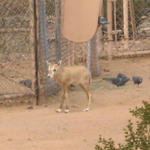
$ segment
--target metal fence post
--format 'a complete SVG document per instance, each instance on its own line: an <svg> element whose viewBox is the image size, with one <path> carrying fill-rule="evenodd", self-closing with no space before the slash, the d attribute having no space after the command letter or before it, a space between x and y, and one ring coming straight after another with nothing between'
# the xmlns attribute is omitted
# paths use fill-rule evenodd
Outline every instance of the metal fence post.
<svg viewBox="0 0 150 150"><path fill-rule="evenodd" d="M98 76L100 73L99 65L97 64L99 64L98 60L99 62L98 57L97 49L96 42L96 34L92 39L88 41L88 53L87 64L88 68L92 75L93 76Z"/></svg>
<svg viewBox="0 0 150 150"><path fill-rule="evenodd" d="M91 53L91 60L92 58L91 64L92 76L98 76L100 73L99 58L98 52L97 48L96 35L91 39L91 50L92 48Z"/></svg>
<svg viewBox="0 0 150 150"><path fill-rule="evenodd" d="M51 80L47 77L48 69L46 61L48 61L46 60L52 61L51 51L50 46L48 42L48 32L46 16L46 4L45 0L39 0L39 35L40 44L39 61L40 61L39 64L40 84L40 96L44 97L44 101L46 100L45 96L48 96L53 94L57 92L59 88L58 84L53 80ZM42 102L39 103L43 103L41 100L43 99L39 100Z"/></svg>
<svg viewBox="0 0 150 150"><path fill-rule="evenodd" d="M44 70L46 66L46 62L48 54L48 43L47 38L48 40L47 34L47 30L48 32L47 28L46 15L46 11L45 0L40 0L39 3L39 12L40 18L39 16L40 24L40 43L42 51L41 50L41 55L43 62L44 68Z"/></svg>
<svg viewBox="0 0 150 150"><path fill-rule="evenodd" d="M56 57L57 61L61 60L61 0L55 0L55 14L56 18L55 22L56 20L55 25L56 23L55 28L56 43Z"/></svg>
<svg viewBox="0 0 150 150"><path fill-rule="evenodd" d="M46 7L45 0L39 0L39 37L40 43L39 41L40 46L39 59L40 63L39 61L39 68L40 80L39 78L40 86L40 96L44 96L45 94L45 92L47 88L48 79L47 76L47 66L46 62L48 59L49 54L48 51L49 47L48 43L48 39L47 32L48 32L46 19Z"/></svg>
<svg viewBox="0 0 150 150"><path fill-rule="evenodd" d="M89 40L88 43L88 47L87 60L87 67L92 74L91 63L92 59L91 58L92 44L91 40Z"/></svg>

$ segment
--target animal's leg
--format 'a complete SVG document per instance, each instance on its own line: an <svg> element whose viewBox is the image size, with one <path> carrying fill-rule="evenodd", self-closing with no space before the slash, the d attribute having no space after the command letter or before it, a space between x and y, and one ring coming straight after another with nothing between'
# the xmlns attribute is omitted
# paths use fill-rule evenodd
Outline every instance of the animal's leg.
<svg viewBox="0 0 150 150"><path fill-rule="evenodd" d="M64 111L66 113L68 113L70 111L70 107L68 95L69 90L68 92L68 86L67 88L66 86L64 95L65 97L66 107Z"/></svg>
<svg viewBox="0 0 150 150"><path fill-rule="evenodd" d="M90 89L89 90L89 85L87 84L81 84L80 87L84 90L86 94L88 99L88 102L87 107L82 111L89 111L91 102L92 95Z"/></svg>
<svg viewBox="0 0 150 150"><path fill-rule="evenodd" d="M60 105L58 109L55 111L59 113L62 112L63 107L65 99L65 92L63 88L62 88L61 92L61 96Z"/></svg>

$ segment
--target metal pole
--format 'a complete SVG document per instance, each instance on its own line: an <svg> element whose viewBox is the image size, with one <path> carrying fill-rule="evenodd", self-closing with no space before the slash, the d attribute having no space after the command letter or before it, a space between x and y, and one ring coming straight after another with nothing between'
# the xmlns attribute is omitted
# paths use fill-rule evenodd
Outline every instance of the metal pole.
<svg viewBox="0 0 150 150"><path fill-rule="evenodd" d="M88 42L88 48L87 61L87 66L90 72L92 72L91 67L92 69L91 64L92 64L91 61L91 57L92 45L92 41L90 39Z"/></svg>
<svg viewBox="0 0 150 150"><path fill-rule="evenodd" d="M39 0L39 13L40 29L40 37L41 51L42 49L41 53L41 57L43 62L44 71L45 71L45 67L47 67L46 62L46 61L48 58L48 53L49 55L48 51L49 47L48 42L47 38L48 40L48 33L47 35L48 30L47 28L46 13L46 7L45 0Z"/></svg>
<svg viewBox="0 0 150 150"><path fill-rule="evenodd" d="M111 0L107 0L107 19L109 23L107 26L107 30L108 42L108 49L107 47L108 59L111 60L112 58L112 54L111 49L112 51L112 44L111 46L112 42L112 1Z"/></svg>
<svg viewBox="0 0 150 150"><path fill-rule="evenodd" d="M129 32L128 27L129 29L128 24L128 0L123 0L123 14L124 18L123 16L124 24L124 33L125 43L124 48L127 49L128 49L128 42L129 36Z"/></svg>
<svg viewBox="0 0 150 150"><path fill-rule="evenodd" d="M55 28L56 42L56 57L57 61L61 60L61 0L55 0L55 11L56 19Z"/></svg>

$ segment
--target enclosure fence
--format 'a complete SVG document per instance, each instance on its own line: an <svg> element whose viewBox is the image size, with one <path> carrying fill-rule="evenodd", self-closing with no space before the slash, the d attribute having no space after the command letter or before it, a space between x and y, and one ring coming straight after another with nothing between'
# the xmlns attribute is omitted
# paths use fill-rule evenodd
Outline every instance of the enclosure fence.
<svg viewBox="0 0 150 150"><path fill-rule="evenodd" d="M32 8L33 2L29 0L1 0L0 3L0 99L10 99L17 96L23 97L21 96L31 96L35 93L33 88L32 81L34 81L34 74L35 70L34 63L35 62L34 57L34 48L32 35L34 34L33 31L33 10Z"/></svg>
<svg viewBox="0 0 150 150"><path fill-rule="evenodd" d="M150 41L149 43L150 37L150 1L148 0L105 0L103 4L103 10L102 14L106 17L109 23L106 28L102 30L103 33L101 38L103 45L104 43L102 51L100 51L100 56L108 55L115 56L120 56L142 54L149 54L150 46Z"/></svg>
<svg viewBox="0 0 150 150"><path fill-rule="evenodd" d="M100 75L99 59L105 57L109 59L115 57L136 54L150 54L150 0L103 0L102 9L100 15L105 17L108 21L108 25L99 25L95 36L90 41L79 43L72 42L64 38L61 32L61 17L63 1L59 0L0 0L0 99L4 100L8 98L10 100L12 97L37 96L38 99L41 96L48 96L57 92L60 87L54 80L50 80L47 76L47 61L54 63L58 62L61 58L63 65L74 65L82 64L86 66L90 65L92 75ZM89 43L91 47L90 58L89 57Z"/></svg>

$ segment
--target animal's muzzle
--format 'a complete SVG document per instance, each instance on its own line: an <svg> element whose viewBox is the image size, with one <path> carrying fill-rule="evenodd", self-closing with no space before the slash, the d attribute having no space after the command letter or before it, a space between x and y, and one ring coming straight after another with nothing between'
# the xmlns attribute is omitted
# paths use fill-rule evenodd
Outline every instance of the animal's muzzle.
<svg viewBox="0 0 150 150"><path fill-rule="evenodd" d="M47 75L49 78L53 78L55 76L53 74L49 74Z"/></svg>

